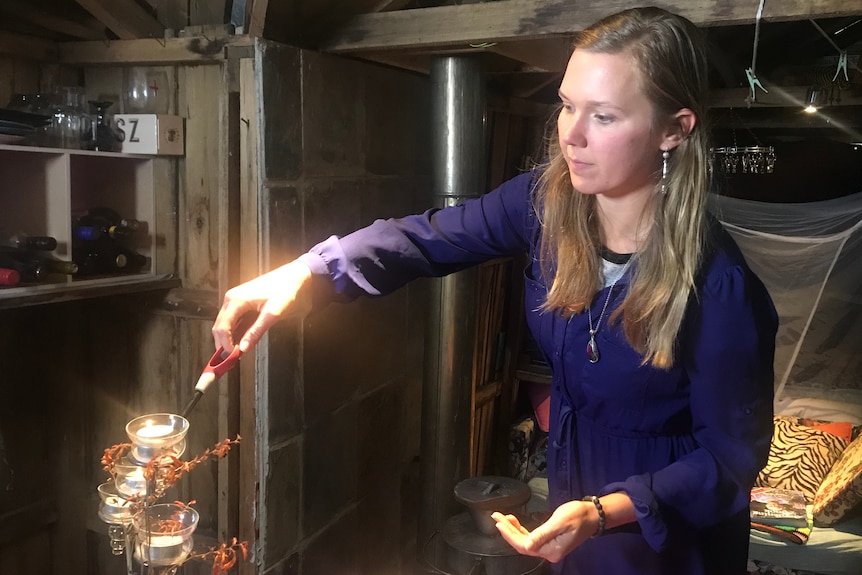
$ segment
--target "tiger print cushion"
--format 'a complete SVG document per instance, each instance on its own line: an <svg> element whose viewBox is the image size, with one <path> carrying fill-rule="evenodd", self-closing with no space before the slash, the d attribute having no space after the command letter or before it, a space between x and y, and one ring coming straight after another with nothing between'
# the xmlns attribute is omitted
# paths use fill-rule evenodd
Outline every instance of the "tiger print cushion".
<svg viewBox="0 0 862 575"><path fill-rule="evenodd" d="M813 518L815 526L826 527L830 526L841 520L850 511L862 503L862 436L855 439L844 451L841 456L824 479L816 493L813 505Z"/></svg>
<svg viewBox="0 0 862 575"><path fill-rule="evenodd" d="M774 487L799 490L804 493L809 504L813 502L818 489L821 483L847 446L847 440L830 433L799 424L796 417L775 416L774 421L774 431L767 464L758 475L755 485L763 487Z"/></svg>

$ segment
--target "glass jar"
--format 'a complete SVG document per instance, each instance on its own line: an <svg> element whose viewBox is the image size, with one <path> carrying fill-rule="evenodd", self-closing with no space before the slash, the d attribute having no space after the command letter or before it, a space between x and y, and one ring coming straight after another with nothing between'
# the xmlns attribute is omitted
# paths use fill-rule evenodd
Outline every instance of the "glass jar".
<svg viewBox="0 0 862 575"><path fill-rule="evenodd" d="M86 149L93 136L93 129L94 117L86 111L84 90L80 87L59 87L55 94L55 104L51 111L52 120L49 130L48 144L56 147L71 149Z"/></svg>

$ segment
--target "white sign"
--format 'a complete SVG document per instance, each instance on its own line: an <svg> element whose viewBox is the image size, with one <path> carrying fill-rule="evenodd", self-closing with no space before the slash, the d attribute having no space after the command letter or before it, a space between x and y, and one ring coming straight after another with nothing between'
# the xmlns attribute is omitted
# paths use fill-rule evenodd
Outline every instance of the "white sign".
<svg viewBox="0 0 862 575"><path fill-rule="evenodd" d="M115 126L122 134L121 151L125 153L156 155L184 155L184 129L183 118L171 115L141 114L115 114L114 119Z"/></svg>

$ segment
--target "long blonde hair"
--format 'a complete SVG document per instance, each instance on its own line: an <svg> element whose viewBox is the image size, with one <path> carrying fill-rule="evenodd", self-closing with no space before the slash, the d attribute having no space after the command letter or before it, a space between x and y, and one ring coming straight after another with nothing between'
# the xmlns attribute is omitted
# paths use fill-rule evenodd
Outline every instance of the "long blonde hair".
<svg viewBox="0 0 862 575"><path fill-rule="evenodd" d="M573 49L601 53L629 53L640 73L640 85L653 106L655 121L664 121L683 108L691 109L697 117L696 127L671 153L665 194L658 186L642 217L650 230L635 256L636 262L625 300L610 317L609 322L622 320L625 334L632 346L643 354L644 362L665 369L673 365L676 340L693 288L705 241L705 200L709 180L708 163L709 139L705 124L708 89L706 47L698 29L688 20L658 8L633 8L602 19L578 35ZM599 288L601 239L594 196L581 194L573 190L567 165L556 139L551 137L548 158L538 185L537 210L542 222L541 260L543 272L552 285L543 309L569 315L585 311Z"/></svg>

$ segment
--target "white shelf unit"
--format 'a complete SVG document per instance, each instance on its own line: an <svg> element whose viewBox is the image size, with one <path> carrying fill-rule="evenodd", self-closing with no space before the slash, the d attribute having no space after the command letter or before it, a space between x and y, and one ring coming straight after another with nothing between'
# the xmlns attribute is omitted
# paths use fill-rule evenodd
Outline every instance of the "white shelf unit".
<svg viewBox="0 0 862 575"><path fill-rule="evenodd" d="M21 285L10 288L0 288L0 308L4 299L26 298L28 294L44 299L51 293L61 294L70 290L80 292L82 288L111 285L123 286L163 279L168 276L156 276L156 230L153 158L119 153L6 145L0 145L0 231L5 234L24 233L31 235L47 235L56 238L58 245L51 255L60 260L72 260L73 217L97 206L112 208L123 217L137 219L143 224L127 246L150 259L141 272L93 277L68 276L65 282Z"/></svg>

